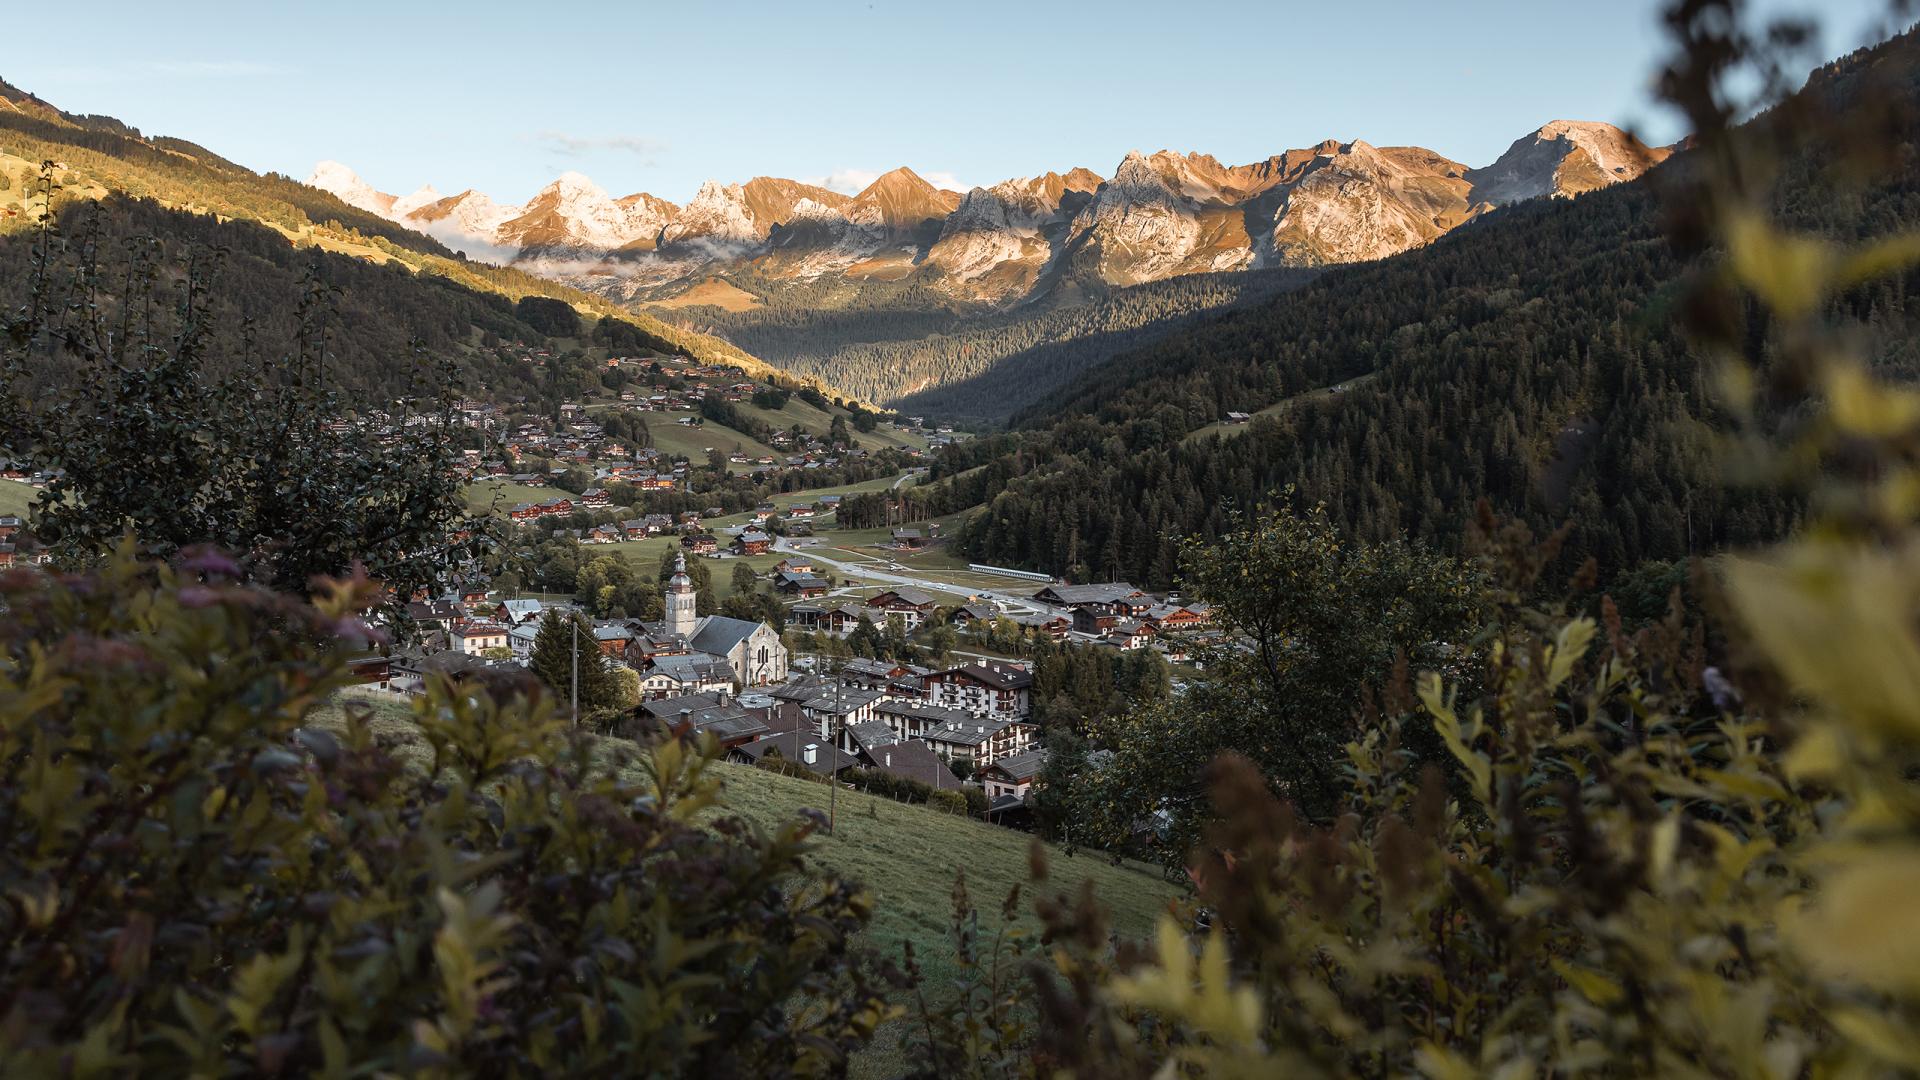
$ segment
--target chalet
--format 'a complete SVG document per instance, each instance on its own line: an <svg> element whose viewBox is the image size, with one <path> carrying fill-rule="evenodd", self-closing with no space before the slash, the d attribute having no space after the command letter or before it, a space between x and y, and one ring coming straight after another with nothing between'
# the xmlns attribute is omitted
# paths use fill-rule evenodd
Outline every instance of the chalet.
<svg viewBox="0 0 1920 1080"><path fill-rule="evenodd" d="M1032 744L1035 732L1034 726L1023 721L977 717L964 719L927 730L920 738L947 760L964 760L974 763L976 767L990 765L1000 760L1026 751Z"/></svg>
<svg viewBox="0 0 1920 1080"><path fill-rule="evenodd" d="M618 658L623 657L635 636L633 631L623 624L600 622L593 627L595 643L603 656Z"/></svg>
<svg viewBox="0 0 1920 1080"><path fill-rule="evenodd" d="M460 605L443 600L430 602L418 601L409 603L406 610L408 618L417 623L430 625L442 629L449 627L453 622L464 618L466 613Z"/></svg>
<svg viewBox="0 0 1920 1080"><path fill-rule="evenodd" d="M569 498L559 497L548 501L539 505L542 514L567 514L573 512L574 504Z"/></svg>
<svg viewBox="0 0 1920 1080"><path fill-rule="evenodd" d="M1054 585L1042 590L1034 595L1035 601L1075 611L1090 609L1100 614L1107 614L1127 618L1138 618L1150 610L1154 602L1146 593L1124 582L1081 585Z"/></svg>
<svg viewBox="0 0 1920 1080"><path fill-rule="evenodd" d="M923 549L925 545L925 540L921 532L915 529L897 528L892 531L892 545L895 549L903 551L918 551Z"/></svg>
<svg viewBox="0 0 1920 1080"><path fill-rule="evenodd" d="M918 701L884 700L875 707L874 718L887 726L901 740L920 739L930 731L951 725L974 722L975 718L964 711Z"/></svg>
<svg viewBox="0 0 1920 1080"><path fill-rule="evenodd" d="M791 624L796 629L809 632L828 634L837 637L846 637L856 629L861 621L872 622L874 617L866 607L850 603L837 605L823 605L801 604L793 606L788 612Z"/></svg>
<svg viewBox="0 0 1920 1080"><path fill-rule="evenodd" d="M524 523L541 516L543 509L538 505L526 503L518 503L508 511L508 517L517 523Z"/></svg>
<svg viewBox="0 0 1920 1080"><path fill-rule="evenodd" d="M1012 619L1016 624L1036 634L1042 634L1054 640L1063 640L1072 628L1072 621L1063 616L1040 614L1038 615L1017 615Z"/></svg>
<svg viewBox="0 0 1920 1080"><path fill-rule="evenodd" d="M730 700L722 693L701 693L644 701L634 711L633 720L686 739L712 735L727 751L770 735L761 710L749 710Z"/></svg>
<svg viewBox="0 0 1920 1080"><path fill-rule="evenodd" d="M15 563L18 554L16 546L10 542L0 541L0 569L11 568Z"/></svg>
<svg viewBox="0 0 1920 1080"><path fill-rule="evenodd" d="M975 716L1004 719L1024 719L1031 711L1032 672L1025 667L998 661L991 663L974 663L928 674L924 680L930 702L935 705L960 709Z"/></svg>
<svg viewBox="0 0 1920 1080"><path fill-rule="evenodd" d="M0 516L0 541L10 541L13 537L24 529L24 522L20 517L12 515Z"/></svg>
<svg viewBox="0 0 1920 1080"><path fill-rule="evenodd" d="M814 575L788 572L779 572L775 578L775 590L783 594L808 599L825 595L829 588L827 581Z"/></svg>
<svg viewBox="0 0 1920 1080"><path fill-rule="evenodd" d="M935 598L924 591L912 588L889 589L868 600L866 606L877 613L876 624L883 624L892 616L900 616L906 630L911 632L930 616L935 606Z"/></svg>
<svg viewBox="0 0 1920 1080"><path fill-rule="evenodd" d="M865 765L894 777L919 783L936 790L964 791L967 785L956 777L946 763L927 743L917 740L898 740L884 726L871 723L860 728L879 728L878 732L868 733L874 745L859 744L852 750Z"/></svg>
<svg viewBox="0 0 1920 1080"><path fill-rule="evenodd" d="M837 675L842 686L866 689L884 690L894 680L910 673L913 669L906 665L890 660L855 658L847 661Z"/></svg>
<svg viewBox="0 0 1920 1080"><path fill-rule="evenodd" d="M674 490L678 483L673 476L656 473L652 475L643 475L637 479L636 484L642 490L653 491Z"/></svg>
<svg viewBox="0 0 1920 1080"><path fill-rule="evenodd" d="M529 621L512 627L508 633L508 647L515 659L524 660L531 656L539 633L539 625L537 621Z"/></svg>
<svg viewBox="0 0 1920 1080"><path fill-rule="evenodd" d="M346 665L348 674L357 681L363 684L377 686L382 689L391 689L392 673L392 658L375 652L347 659Z"/></svg>
<svg viewBox="0 0 1920 1080"><path fill-rule="evenodd" d="M997 615L990 606L979 604L968 604L952 610L948 617L948 622L956 627L964 627L978 623L990 623Z"/></svg>
<svg viewBox="0 0 1920 1080"><path fill-rule="evenodd" d="M580 496L580 502L582 506L593 508L608 506L612 498L606 490L597 487L584 490Z"/></svg>
<svg viewBox="0 0 1920 1080"><path fill-rule="evenodd" d="M644 519L630 519L620 522L620 529L624 537L629 540L636 540L643 539L654 534Z"/></svg>
<svg viewBox="0 0 1920 1080"><path fill-rule="evenodd" d="M488 620L466 620L453 624L448 630L449 643L451 648L467 655L481 655L491 648L508 649L508 628L502 624Z"/></svg>
<svg viewBox="0 0 1920 1080"><path fill-rule="evenodd" d="M990 801L1008 796L1023 800L1038 781L1046 760L1046 752L1042 749L1033 749L1002 758L982 768L976 778L983 786Z"/></svg>
<svg viewBox="0 0 1920 1080"><path fill-rule="evenodd" d="M732 546L736 554L743 556L753 556L765 554L770 548L773 541L771 536L761 530L749 528L740 533L735 539Z"/></svg>
<svg viewBox="0 0 1920 1080"><path fill-rule="evenodd" d="M688 695L712 693L726 694L732 692L734 674L732 668L724 659L681 651L654 654L645 660L647 667L641 676L640 689L642 701L684 697ZM629 657L633 653L629 645Z"/></svg>
<svg viewBox="0 0 1920 1080"><path fill-rule="evenodd" d="M535 599L508 599L497 604L497 616L500 621L510 626L516 626L531 622L537 622L542 616L544 608L542 601Z"/></svg>
<svg viewBox="0 0 1920 1080"><path fill-rule="evenodd" d="M732 748L727 755L729 761L744 764L756 764L769 757L778 757L803 765L810 770L824 776L837 776L842 770L859 766L858 758L800 734L771 734L750 743Z"/></svg>
<svg viewBox="0 0 1920 1080"><path fill-rule="evenodd" d="M1130 651L1146 647L1151 644L1156 636L1155 629L1151 623L1137 620L1123 620L1106 632L1104 639L1106 643L1124 651Z"/></svg>
<svg viewBox="0 0 1920 1080"><path fill-rule="evenodd" d="M1248 423L1251 419L1251 415L1245 412L1233 411L1229 411L1226 415L1225 422L1230 425L1240 425Z"/></svg>
<svg viewBox="0 0 1920 1080"><path fill-rule="evenodd" d="M801 521L810 520L816 515L813 507L806 505L794 505L784 510L784 516L790 520Z"/></svg>
<svg viewBox="0 0 1920 1080"><path fill-rule="evenodd" d="M1153 606L1141 617L1142 621L1148 623L1159 633L1175 632L1199 628L1211 623L1211 609L1206 605L1197 603L1184 605L1170 603Z"/></svg>
<svg viewBox="0 0 1920 1080"><path fill-rule="evenodd" d="M713 555L717 550L717 539L710 534L702 533L691 533L682 537L681 546L689 553L696 555Z"/></svg>
<svg viewBox="0 0 1920 1080"><path fill-rule="evenodd" d="M804 556L791 556L784 559L773 568L776 573L812 574L816 572L816 566L812 561Z"/></svg>
<svg viewBox="0 0 1920 1080"><path fill-rule="evenodd" d="M612 523L595 527L588 532L585 542L595 544L611 544L619 542L623 537L623 531Z"/></svg>

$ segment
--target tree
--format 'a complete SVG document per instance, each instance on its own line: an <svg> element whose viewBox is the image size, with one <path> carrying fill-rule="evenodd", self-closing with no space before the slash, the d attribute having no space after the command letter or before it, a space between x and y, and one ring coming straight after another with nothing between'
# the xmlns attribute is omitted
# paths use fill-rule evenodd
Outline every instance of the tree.
<svg viewBox="0 0 1920 1080"><path fill-rule="evenodd" d="M881 654L885 646L880 634L871 621L863 618L846 639L846 643L854 655L867 658L874 658Z"/></svg>
<svg viewBox="0 0 1920 1080"><path fill-rule="evenodd" d="M941 622L935 624L926 636L927 649L934 662L944 662L951 654L957 642L957 635L949 623Z"/></svg>
<svg viewBox="0 0 1920 1080"><path fill-rule="evenodd" d="M757 576L751 565L743 561L736 564L732 572L732 588L735 594L751 594L755 588L758 580Z"/></svg>
<svg viewBox="0 0 1920 1080"><path fill-rule="evenodd" d="M724 809L713 761L672 741L649 751L574 729L537 682L496 671L456 684L438 676L378 733L362 705L315 709L352 684L345 661L372 641L362 618L380 590L366 579L315 583L313 604L232 581L225 563L202 557L172 567L111 556L87 576L15 582L0 630L0 667L24 686L55 688L56 708L37 690L0 699L0 886L41 915L8 918L0 961L0 1013L17 1019L0 1044L7 1075L50 1076L88 1070L127 1075L323 1075L339 1067L453 1075L613 1075L645 1067L671 1076L831 1076L868 1040L893 993L855 943L872 910L871 896L810 863L807 818L742 830L710 828L700 817ZM565 1017L599 1017L596 1038L571 1038Z"/></svg>
<svg viewBox="0 0 1920 1080"><path fill-rule="evenodd" d="M1483 598L1467 564L1405 544L1360 544L1342 538L1321 509L1301 515L1270 513L1246 520L1215 544L1192 543L1185 552L1186 582L1235 637L1206 657L1207 672L1177 701L1144 699L1122 715L1094 722L1097 739L1116 753L1114 767L1086 773L1069 796L1082 802L1081 835L1098 846L1133 846L1142 806L1165 812L1165 825L1147 844L1163 858L1176 857L1198 840L1207 819L1204 769L1223 752L1239 753L1255 763L1279 792L1317 821L1336 811L1356 703L1383 686L1398 657L1403 661L1451 673L1465 658ZM1115 692L1112 666L1089 667L1068 656L1067 688L1077 708L1108 699ZM1156 685L1160 675L1136 671Z"/></svg>
<svg viewBox="0 0 1920 1080"><path fill-rule="evenodd" d="M34 506L37 533L69 564L95 560L131 533L141 553L164 559L195 545L212 544L233 555L248 579L296 593L316 576L339 575L357 562L392 589L388 614L398 617L413 592L438 588L449 571L475 560L484 545L485 525L467 513L456 473L459 384L455 368L415 352L415 381L389 417L354 410L340 392L323 342L329 294L312 271L304 281L287 354L220 355L213 295L222 259L200 253L178 268L136 258L127 273L132 293L112 299L99 295L101 267L79 261L91 240L64 244L49 218L36 242L48 255L23 312L0 332L0 448L57 472ZM177 271L185 280L178 306L157 293L161 280ZM146 312L123 327L117 312Z"/></svg>
<svg viewBox="0 0 1920 1080"><path fill-rule="evenodd" d="M602 710L618 707L618 693L605 658L599 649L591 624L580 614L564 615L556 608L549 608L542 620L529 661L529 669L563 701L572 702L577 658L579 708L582 716Z"/></svg>

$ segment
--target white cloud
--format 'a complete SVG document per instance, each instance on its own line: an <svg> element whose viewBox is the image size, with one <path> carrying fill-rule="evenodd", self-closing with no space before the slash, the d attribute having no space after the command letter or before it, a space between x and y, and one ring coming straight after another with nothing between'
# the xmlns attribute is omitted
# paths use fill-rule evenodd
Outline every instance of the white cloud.
<svg viewBox="0 0 1920 1080"><path fill-rule="evenodd" d="M643 164L654 165L659 154L667 149L665 142L648 137L635 135L585 136L547 129L525 137L544 145L554 154L567 157L578 157L594 151L607 150L631 153L643 159Z"/></svg>

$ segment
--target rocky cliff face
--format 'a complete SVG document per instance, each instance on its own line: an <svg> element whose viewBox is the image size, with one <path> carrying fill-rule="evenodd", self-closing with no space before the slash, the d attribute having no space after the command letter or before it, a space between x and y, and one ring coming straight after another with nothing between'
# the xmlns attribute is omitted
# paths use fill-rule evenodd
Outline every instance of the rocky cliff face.
<svg viewBox="0 0 1920 1080"><path fill-rule="evenodd" d="M708 181L684 207L641 193L615 199L579 173L564 174L522 206L504 205L472 190L445 199L429 186L399 198L377 191L340 163L323 162L309 181L356 206L420 229L477 257L520 262L626 298L667 298L723 271L748 266L772 282L915 280L969 302L1007 303L1026 298L1062 274L1084 275L1118 287L1187 274L1283 265L1308 266L1378 259L1427 243L1490 209L1536 197L1566 197L1637 177L1669 155L1610 125L1557 120L1516 141L1497 162L1475 170L1424 148L1331 141L1231 167L1205 154L1129 153L1107 179L1083 167L956 192L943 190L906 168L894 169L853 197L793 180L760 176L741 185Z"/></svg>

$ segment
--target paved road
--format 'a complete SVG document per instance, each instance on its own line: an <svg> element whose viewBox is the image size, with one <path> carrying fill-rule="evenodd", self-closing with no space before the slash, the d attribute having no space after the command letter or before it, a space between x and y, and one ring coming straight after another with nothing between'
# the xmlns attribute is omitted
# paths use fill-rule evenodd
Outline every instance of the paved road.
<svg viewBox="0 0 1920 1080"><path fill-rule="evenodd" d="M879 569L877 565L843 561L824 554L820 547L795 547L787 537L775 539L773 550L783 554L798 554L847 574L854 574L868 580L888 585L913 587L948 593L958 592L967 593L970 587L940 581L936 578L917 576L909 572ZM982 598L1001 602L1010 613L1029 614L1070 615L1065 609L1057 609L1033 600L1031 594L992 589L980 589L972 593ZM1037 591L1037 583L1031 586Z"/></svg>

